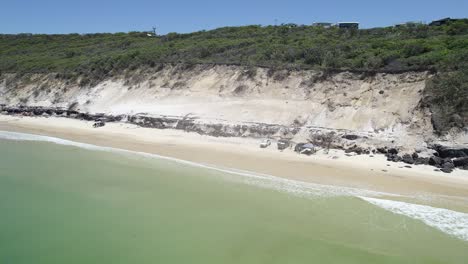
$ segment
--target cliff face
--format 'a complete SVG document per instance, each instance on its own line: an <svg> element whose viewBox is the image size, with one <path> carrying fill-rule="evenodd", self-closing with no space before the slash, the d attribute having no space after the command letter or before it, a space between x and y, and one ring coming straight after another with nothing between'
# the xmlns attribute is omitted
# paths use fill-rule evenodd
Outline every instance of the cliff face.
<svg viewBox="0 0 468 264"><path fill-rule="evenodd" d="M80 87L77 83L61 79L52 74L44 75L34 75L17 79L12 75L3 75L0 87L0 104L51 107L61 107L87 113L102 113L114 115L134 115L151 117L170 116L177 118L190 118L201 124L239 125L253 123L276 125L295 128L296 133L289 136L307 137L310 130L319 127L348 131L350 133L378 135L382 140L393 141L397 140L403 145L416 147L422 143L433 140L434 135L431 120L431 113L420 105L428 73L380 74L368 75L345 72L325 75L319 72L309 71L277 71L261 68L248 68L235 66L181 65L168 65L143 71L137 71L90 86ZM463 143L466 138L457 134L456 143Z"/></svg>

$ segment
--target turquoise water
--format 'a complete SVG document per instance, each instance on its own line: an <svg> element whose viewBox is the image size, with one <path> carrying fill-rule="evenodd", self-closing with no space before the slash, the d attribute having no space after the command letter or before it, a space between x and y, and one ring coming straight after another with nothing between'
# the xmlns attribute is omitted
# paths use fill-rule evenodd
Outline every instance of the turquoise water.
<svg viewBox="0 0 468 264"><path fill-rule="evenodd" d="M242 176L134 154L97 151L45 142L0 140L0 263L390 263L468 263L468 242L453 235L426 224L417 219L390 212L356 197L334 195L312 194L298 196L293 193L257 186L254 181L241 180Z"/></svg>

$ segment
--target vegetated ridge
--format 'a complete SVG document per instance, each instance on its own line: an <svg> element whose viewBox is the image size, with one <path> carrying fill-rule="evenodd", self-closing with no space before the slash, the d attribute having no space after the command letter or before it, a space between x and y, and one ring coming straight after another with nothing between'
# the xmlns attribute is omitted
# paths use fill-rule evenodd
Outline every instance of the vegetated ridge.
<svg viewBox="0 0 468 264"><path fill-rule="evenodd" d="M66 80L70 83L76 83L82 87L95 85L107 79L124 74L128 75L146 69L157 69L168 64L185 64L189 68L196 64L209 64L238 65L244 67L247 75L254 75L257 67L265 67L274 71L285 70L289 71L312 70L323 72L322 79L333 73L347 71L371 75L378 73L399 73L415 71L426 71L430 73L420 104L432 111L432 121L436 132L442 134L453 128L464 129L468 123L468 19L456 21L442 26L414 25L408 24L408 26L352 30L293 25L228 27L185 34L170 33L163 36L150 36L145 32L105 34L31 35L33 34L0 35L0 71L2 78L13 84L19 79L23 81L33 74L47 74L54 73L57 79ZM5 74L14 74L16 78L4 78Z"/></svg>

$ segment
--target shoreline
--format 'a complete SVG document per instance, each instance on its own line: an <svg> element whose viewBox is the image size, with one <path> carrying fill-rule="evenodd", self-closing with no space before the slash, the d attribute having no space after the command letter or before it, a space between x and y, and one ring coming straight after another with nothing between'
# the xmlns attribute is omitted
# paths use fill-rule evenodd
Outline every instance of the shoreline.
<svg viewBox="0 0 468 264"><path fill-rule="evenodd" d="M24 117L0 115L0 130L50 136L100 146L107 146L126 150L144 152L224 168L231 168L265 174L298 181L320 184L354 188L414 197L420 197L418 201L431 205L468 212L468 172L456 169L451 175L434 171L434 167L423 165L406 168L404 163L387 162L383 155L373 155L346 156L343 151L331 150L327 155L321 151L311 156L300 155L288 149L280 153L273 145L266 149L259 149L259 139L245 138L219 138L174 130L144 128L124 123L109 123L100 128L92 128L93 122L54 117ZM427 202L422 197L431 197Z"/></svg>

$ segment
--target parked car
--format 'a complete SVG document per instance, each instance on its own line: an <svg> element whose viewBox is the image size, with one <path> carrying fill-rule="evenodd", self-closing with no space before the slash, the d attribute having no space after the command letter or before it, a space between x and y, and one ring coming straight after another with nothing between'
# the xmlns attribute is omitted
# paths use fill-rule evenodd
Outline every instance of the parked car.
<svg viewBox="0 0 468 264"><path fill-rule="evenodd" d="M260 144L260 148L266 148L271 145L271 141L268 139L264 139Z"/></svg>
<svg viewBox="0 0 468 264"><path fill-rule="evenodd" d="M314 145L310 143L305 143L298 146L297 145L295 151L300 153L301 154L310 155L315 153L316 151L316 149Z"/></svg>
<svg viewBox="0 0 468 264"><path fill-rule="evenodd" d="M290 141L288 140L281 139L283 140L279 140L277 143L277 147L279 150L283 150L289 147L290 145Z"/></svg>
<svg viewBox="0 0 468 264"><path fill-rule="evenodd" d="M97 121L93 124L93 128L97 128L105 126L105 122L101 121Z"/></svg>

